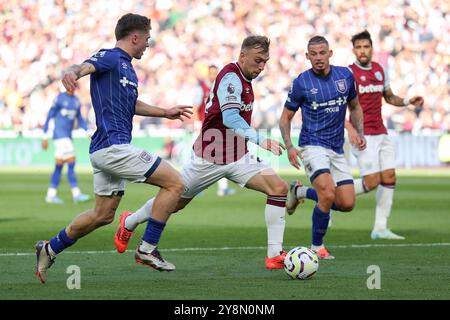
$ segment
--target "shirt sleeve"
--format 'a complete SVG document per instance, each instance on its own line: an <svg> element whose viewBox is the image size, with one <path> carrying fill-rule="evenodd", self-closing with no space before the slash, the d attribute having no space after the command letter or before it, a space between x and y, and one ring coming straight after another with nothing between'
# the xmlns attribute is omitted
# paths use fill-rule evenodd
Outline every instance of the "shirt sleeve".
<svg viewBox="0 0 450 320"><path fill-rule="evenodd" d="M234 109L232 108L240 109L241 105L242 85L241 81L237 74L233 72L229 72L222 77L218 86L217 93L217 97L219 102L220 108L222 112L228 109Z"/></svg>
<svg viewBox="0 0 450 320"><path fill-rule="evenodd" d="M81 105L80 101L78 101L79 109L78 107L77 113L77 117L78 125L87 132L88 128L87 126L87 122L83 117L81 114Z"/></svg>
<svg viewBox="0 0 450 320"><path fill-rule="evenodd" d="M389 75L386 68L382 65L380 64L382 68L384 76L384 91L388 90L390 87L390 82Z"/></svg>
<svg viewBox="0 0 450 320"><path fill-rule="evenodd" d="M60 95L58 95L54 100L52 105L48 112L46 120L43 127L43 131L45 135L46 139L47 137L47 132L49 127L49 123L51 119L55 118L56 115L59 111L60 107L59 100Z"/></svg>
<svg viewBox="0 0 450 320"><path fill-rule="evenodd" d="M232 129L235 133L258 145L266 138L263 136L258 134L256 130L249 125L239 114L240 110L234 108L230 108L223 111L223 124L228 128Z"/></svg>
<svg viewBox="0 0 450 320"><path fill-rule="evenodd" d="M298 78L292 82L285 104L285 107L290 110L293 111L297 111L300 107L302 102L301 91L300 87L298 84Z"/></svg>
<svg viewBox="0 0 450 320"><path fill-rule="evenodd" d="M95 69L96 69L95 73L102 73L110 70L116 66L119 60L116 53L112 51L100 50L100 51L96 53L89 58L84 61L85 62L94 65Z"/></svg>
<svg viewBox="0 0 450 320"><path fill-rule="evenodd" d="M347 101L350 101L354 99L357 95L356 87L356 83L352 72L350 72L349 77L349 93Z"/></svg>

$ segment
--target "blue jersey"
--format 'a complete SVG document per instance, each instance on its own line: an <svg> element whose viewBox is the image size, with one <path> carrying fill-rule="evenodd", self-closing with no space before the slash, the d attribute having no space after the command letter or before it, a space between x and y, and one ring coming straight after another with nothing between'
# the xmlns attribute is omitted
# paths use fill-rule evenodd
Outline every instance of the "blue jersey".
<svg viewBox="0 0 450 320"><path fill-rule="evenodd" d="M347 103L356 97L355 81L351 71L345 67L330 66L331 68L330 72L327 76L323 77L316 74L310 69L302 73L294 80L285 105L289 110L296 111L300 108L302 113L302 126L298 145L302 147L308 145L321 146L332 150L340 154L344 153L343 152L345 117L347 107Z"/></svg>
<svg viewBox="0 0 450 320"><path fill-rule="evenodd" d="M78 121L78 125L83 129L87 130L87 126L86 122L82 116L80 110L80 100L76 96L67 94L68 93L64 92L58 95L55 99L53 104L48 113L43 129L44 133L46 134L48 130L50 120L54 118L55 122L54 124L53 139L68 138L72 138L72 131L74 127L74 123L76 118Z"/></svg>
<svg viewBox="0 0 450 320"><path fill-rule="evenodd" d="M90 75L90 90L91 98L96 117L96 125L97 129L92 138L89 152L91 153L115 144L128 144L131 142L132 120L135 113L135 109L138 93L138 83L137 76L131 63L132 57L122 49L117 47L112 49L102 49L84 62L94 65L96 71Z"/></svg>

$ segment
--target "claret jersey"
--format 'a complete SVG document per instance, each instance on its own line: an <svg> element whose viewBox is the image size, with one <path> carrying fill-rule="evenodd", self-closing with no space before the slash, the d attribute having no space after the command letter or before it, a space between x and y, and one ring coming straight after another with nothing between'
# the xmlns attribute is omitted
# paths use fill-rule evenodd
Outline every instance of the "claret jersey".
<svg viewBox="0 0 450 320"><path fill-rule="evenodd" d="M212 163L219 164L226 164L237 161L241 158L248 152L246 139L234 133L233 130L227 128L223 123L222 112L228 109L240 109L239 115L250 125L253 107L254 97L251 81L245 77L237 63L230 63L223 68L218 74L212 86L209 99L206 104L205 111L205 118L202 124L201 132L194 144L193 148L196 155Z"/></svg>

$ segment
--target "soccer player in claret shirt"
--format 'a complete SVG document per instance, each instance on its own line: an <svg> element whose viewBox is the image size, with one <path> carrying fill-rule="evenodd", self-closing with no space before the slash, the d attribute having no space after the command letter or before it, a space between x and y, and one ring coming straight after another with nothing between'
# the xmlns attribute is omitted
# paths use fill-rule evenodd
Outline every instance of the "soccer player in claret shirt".
<svg viewBox="0 0 450 320"><path fill-rule="evenodd" d="M130 13L119 18L115 29L116 45L113 49L102 49L81 64L69 67L63 74L62 83L68 91L74 90L78 79L90 74L91 98L96 117L97 129L92 138L90 146L90 158L93 169L93 178L95 198L95 207L79 215L49 241L39 239L35 246L37 259L36 274L43 284L49 267L53 264L58 254L75 243L79 239L97 229L112 222L125 190L125 181L138 182L159 186L160 188L154 202L154 208L141 242L135 252L135 261L162 271L171 271L176 268L173 264L163 259L157 247L164 228L184 188L181 175L157 155L131 145L133 118L135 114L144 116L163 117L182 120L191 116L192 112L190 106L178 106L167 109L160 108L146 104L138 99L138 79L131 62L133 58L140 59L149 45L151 22L147 17Z"/></svg>
<svg viewBox="0 0 450 320"><path fill-rule="evenodd" d="M195 128L200 128L205 118L205 108L211 93L211 89L219 71L217 66L213 64L208 66L208 72L206 78L203 80L199 80L199 88L195 103L194 104ZM221 197L235 194L235 189L229 187L228 183L228 179L223 178L218 181L217 195ZM196 125L199 124L199 126Z"/></svg>
<svg viewBox="0 0 450 320"><path fill-rule="evenodd" d="M71 187L73 201L77 203L90 200L90 196L82 193L79 188L75 171L75 164L76 160L75 151L72 139L72 132L74 128L75 120L77 120L79 127L83 128L87 132L87 124L81 113L80 109L81 103L74 91L61 92L56 98L48 113L43 129L44 135L42 142L42 148L46 151L48 147L49 125L51 120L54 119L53 141L55 150L55 168L52 174L50 183L45 200L47 203L64 204L63 200L57 196L57 192L64 164L68 164L67 177Z"/></svg>
<svg viewBox="0 0 450 320"><path fill-rule="evenodd" d="M409 98L401 98L395 95L390 87L389 78L382 66L376 62L372 61L373 50L371 37L369 31L364 31L355 35L351 39L356 60L350 67L353 73L357 86L357 92L364 116L364 134L367 140L367 148L364 150L352 149L357 158L360 175L364 178L355 180L355 191L357 195L368 192L377 188L375 222L371 235L371 239L403 239L405 238L394 233L387 228L387 221L391 211L396 181L395 166L395 157L394 146L387 134L387 130L383 123L381 109L383 96L387 103L395 106L402 107L412 104L420 108L424 101L422 97L416 96ZM353 125L347 121L346 126L351 144L355 145L356 132Z"/></svg>
<svg viewBox="0 0 450 320"><path fill-rule="evenodd" d="M289 161L295 168L300 169L299 158L302 160L304 169L314 188L308 188L295 181L291 184L289 199L286 208L289 214L293 214L297 206L305 198L314 200L318 203L313 210L312 219L312 244L311 249L322 259L330 259L334 258L324 246L323 239L328 227L330 209L347 212L352 210L355 204L355 196L352 176L343 153L345 117L347 105L350 111L350 118L357 131L355 142L359 149L363 150L366 144L363 134L363 116L355 90L355 81L349 68L330 65L329 59L333 55L326 39L321 36L315 36L308 41L306 57L311 62L312 68L302 73L294 80L290 90L281 116L279 125L288 153ZM300 107L302 115L302 126L298 144L299 149L293 146L290 134L291 120Z"/></svg>
<svg viewBox="0 0 450 320"><path fill-rule="evenodd" d="M269 166L248 152L247 141L254 143L278 156L282 153L284 146L276 141L259 134L251 125L251 118L254 100L252 82L264 69L269 57L269 39L264 36L252 36L243 39L238 61L228 64L219 72L214 83L212 92L205 109L205 119L202 125L201 133L194 143L191 161L183 167L182 174L186 189L176 207L175 212L184 208L197 195L220 179L224 177L244 187L258 191L266 194L265 218L267 227L268 241L267 255L265 261L266 269L280 269L284 267L284 258L286 254L282 247L285 224L285 209L288 186ZM115 237L115 244L119 254L125 251L132 233L139 223L147 221L148 217L154 209L154 199L150 199L145 205L134 213L124 212L121 217Z"/></svg>

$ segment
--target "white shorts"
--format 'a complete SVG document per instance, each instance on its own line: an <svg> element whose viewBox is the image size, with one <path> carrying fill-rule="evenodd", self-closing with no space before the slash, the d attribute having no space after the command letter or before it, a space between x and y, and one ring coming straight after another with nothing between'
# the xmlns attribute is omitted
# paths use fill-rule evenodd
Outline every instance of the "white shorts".
<svg viewBox="0 0 450 320"><path fill-rule="evenodd" d="M367 146L365 150L361 151L354 147L352 147L352 152L357 159L361 177L362 176L366 176L375 173L395 168L395 150L394 145L387 134L382 134L378 135L366 135Z"/></svg>
<svg viewBox="0 0 450 320"><path fill-rule="evenodd" d="M125 181L134 182L143 182L153 173L161 162L161 158L140 148L135 147L129 144L124 144L120 145L113 145L90 154L90 158L94 173L93 179L94 183L94 193L101 196L120 195L124 194Z"/></svg>
<svg viewBox="0 0 450 320"><path fill-rule="evenodd" d="M182 195L182 198L192 198L219 180L224 177L244 187L251 178L257 174L265 170L270 169L270 166L249 153L237 161L229 164L219 165L211 163L195 155L192 151L190 161L184 165L181 174L185 184L185 191Z"/></svg>
<svg viewBox="0 0 450 320"><path fill-rule="evenodd" d="M301 158L306 175L312 183L317 176L323 173L330 173L336 185L338 186L346 184L353 184L353 178L347 162L343 154L339 154L330 149L319 146L307 146L299 148L301 154Z"/></svg>
<svg viewBox="0 0 450 320"><path fill-rule="evenodd" d="M72 139L68 138L59 138L61 139L56 139L53 141L54 145L54 157L59 160L66 160L70 158L75 157L75 151Z"/></svg>

